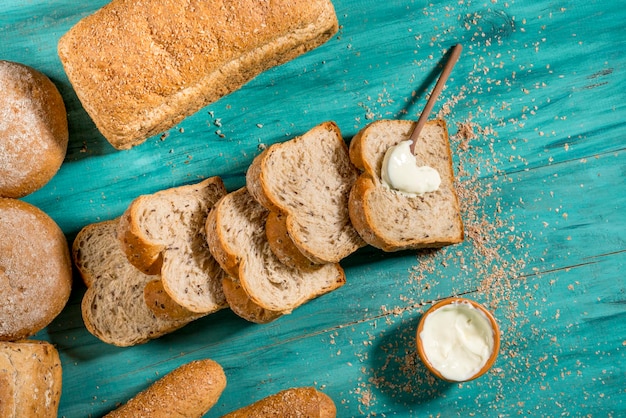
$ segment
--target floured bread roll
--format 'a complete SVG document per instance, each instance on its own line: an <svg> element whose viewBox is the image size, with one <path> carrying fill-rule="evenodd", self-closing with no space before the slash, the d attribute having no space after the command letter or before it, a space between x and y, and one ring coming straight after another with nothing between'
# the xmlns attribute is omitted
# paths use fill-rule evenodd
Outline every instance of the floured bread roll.
<svg viewBox="0 0 626 418"><path fill-rule="evenodd" d="M45 213L31 204L16 199L0 198L0 285L0 341L16 341L34 334L48 325L63 309L70 295L72 282L72 271L68 245L66 239L58 225Z"/></svg>
<svg viewBox="0 0 626 418"><path fill-rule="evenodd" d="M3 96L0 102L0 197L20 198L43 187L58 171L66 155L68 140L68 127L66 111L61 95L54 84L43 74L27 66L13 62L0 60L0 90Z"/></svg>

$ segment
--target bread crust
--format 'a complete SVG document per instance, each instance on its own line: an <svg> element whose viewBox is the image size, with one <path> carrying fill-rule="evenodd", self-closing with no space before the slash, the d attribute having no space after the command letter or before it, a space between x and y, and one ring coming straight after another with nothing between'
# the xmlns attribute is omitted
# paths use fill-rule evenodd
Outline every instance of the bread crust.
<svg viewBox="0 0 626 418"><path fill-rule="evenodd" d="M118 233L118 237L129 262L139 270L148 275L155 275L161 272L163 260L162 255L165 245L155 242L146 236L146 233L141 228L139 224L136 220L140 217L139 208L150 198L147 196L138 196L129 206L119 219Z"/></svg>
<svg viewBox="0 0 626 418"><path fill-rule="evenodd" d="M279 212L270 212L265 225L267 239L272 251L283 264L296 268L305 269L310 269L315 267L318 263L312 261L304 255L296 245L290 236L288 231L287 220L287 216Z"/></svg>
<svg viewBox="0 0 626 418"><path fill-rule="evenodd" d="M222 368L217 362L209 359L192 361L175 369L154 383L131 399L125 404L104 416L108 418L137 418L141 417L162 418L200 418L210 410L218 400L226 385L226 377Z"/></svg>
<svg viewBox="0 0 626 418"><path fill-rule="evenodd" d="M216 209L221 203L225 197L222 197L214 206L209 213L205 224L206 236L210 252L224 271L228 275L236 280L239 278L239 269L240 257L236 250L229 245L228 240L224 238L221 230L218 226L228 221L223 220L220 212Z"/></svg>
<svg viewBox="0 0 626 418"><path fill-rule="evenodd" d="M30 340L23 340L16 342L0 342L0 417L26 417L56 418L62 390L62 367L58 351L49 342Z"/></svg>
<svg viewBox="0 0 626 418"><path fill-rule="evenodd" d="M62 231L52 218L36 207L21 200L5 198L0 198L0 278L0 340L13 341L29 337L48 325L59 315L69 299L72 286L72 268L68 243Z"/></svg>
<svg viewBox="0 0 626 418"><path fill-rule="evenodd" d="M28 66L13 62L0 60L0 89L2 96L0 103L0 197L21 198L39 189L49 182L58 171L64 161L68 144L68 124L66 110L62 97L53 82L44 74Z"/></svg>
<svg viewBox="0 0 626 418"><path fill-rule="evenodd" d="M241 286L238 280L231 277L225 277L222 282L224 293L231 309L235 314L244 319L251 322L261 324L272 322L283 315L283 313L266 309L253 302Z"/></svg>
<svg viewBox="0 0 626 418"><path fill-rule="evenodd" d="M239 88L263 71L286 62L326 42L339 28L331 0L279 0L275 1L239 0L228 2L217 1L151 0L140 2L132 0L115 0L92 15L81 20L60 39L58 49L62 64L83 106L105 138L117 149L126 149L139 144L149 137L166 130L210 103Z"/></svg>
<svg viewBox="0 0 626 418"><path fill-rule="evenodd" d="M175 321L189 319L191 320L199 318L197 314L186 309L174 301L164 289L162 280L160 278L151 281L146 284L144 288L144 299L146 304L156 317L166 320L171 320Z"/></svg>
<svg viewBox="0 0 626 418"><path fill-rule="evenodd" d="M223 418L250 418L273 417L285 417L332 418L336 417L336 407L332 399L327 395L319 391L312 387L303 387L301 388L291 388L266 397L252 404L232 412L223 416Z"/></svg>
<svg viewBox="0 0 626 418"><path fill-rule="evenodd" d="M413 121L380 120L370 124L361 130L353 139L350 145L350 157L353 163L363 171L351 189L349 201L349 212L352 223L364 240L370 245L388 252L408 249L435 248L462 242L464 235L458 199L454 186L454 177L446 123L442 120L428 121L423 130L439 130L443 136L443 143L438 144L445 154L438 154L437 161L424 161L425 164L438 164L442 179L441 192L436 192L431 196L420 196L408 197L388 188L381 183L380 176L382 158L389 147L407 139L412 131ZM431 225L447 221L447 226L433 233L428 225L403 227L407 235L400 239L393 236L387 227L381 224L381 206L388 212L383 218L394 212L403 213L403 220L410 224L409 220L422 212L431 218ZM400 132L387 143L368 148L365 143L369 140L370 132L383 132L391 125ZM445 199L446 217L441 213L436 213L431 209L432 201ZM371 148L378 148L379 152L375 156L367 155ZM379 141L378 137L373 137L373 141Z"/></svg>

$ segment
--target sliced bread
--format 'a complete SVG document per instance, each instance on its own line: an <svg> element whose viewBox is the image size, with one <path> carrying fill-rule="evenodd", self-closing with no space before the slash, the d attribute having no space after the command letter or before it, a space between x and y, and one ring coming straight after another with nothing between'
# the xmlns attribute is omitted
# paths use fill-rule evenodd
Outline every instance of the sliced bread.
<svg viewBox="0 0 626 418"><path fill-rule="evenodd" d="M165 319L156 316L144 299L144 287L158 276L146 275L130 264L121 248L117 235L118 219L86 225L79 233L73 243L72 253L75 264L85 283L88 287L83 297L81 306L83 320L88 331L104 342L123 347L144 343L180 328L201 315L188 315L183 318Z"/></svg>
<svg viewBox="0 0 626 418"><path fill-rule="evenodd" d="M365 244L351 223L348 211L348 198L352 186L358 176L358 170L350 161L347 147L336 124L332 122L325 122L315 127L303 135L283 143L272 145L255 158L246 175L247 187L253 197L268 210L283 215L282 219L277 217L275 223L268 225L268 234L276 254L286 264L304 267L301 263L295 262L292 249L275 250L279 247L292 245L310 261L318 264L338 262ZM286 233L273 233L273 225L279 225ZM283 236L282 240L274 239Z"/></svg>
<svg viewBox="0 0 626 418"><path fill-rule="evenodd" d="M351 191L349 201L349 212L352 223L359 233L368 244L386 251L393 251L443 246L461 242L464 236L463 228L458 199L455 189L452 160L446 124L443 120L430 121L425 125L415 146L415 155L419 165L427 165L437 170L441 178L441 183L438 190L420 195L409 195L392 189L381 182L381 171L385 154L390 147L409 139L414 126L413 121L395 120L381 120L369 124L354 137L350 145L350 159L362 172Z"/></svg>
<svg viewBox="0 0 626 418"><path fill-rule="evenodd" d="M269 212L254 200L245 187L227 195L219 201L211 211L207 219L207 235L209 242L209 247L215 258L252 302L255 308L261 308L276 314L288 313L307 301L336 289L345 283L345 275L342 268L337 264L325 264L313 269L299 269L287 266L276 257L270 249L264 229L265 222ZM242 302L233 305L243 306Z"/></svg>
<svg viewBox="0 0 626 418"><path fill-rule="evenodd" d="M220 177L211 177L197 184L181 186L138 197L130 205L120 219L118 234L123 249L131 263L147 274L160 274L164 290L177 304L192 312L205 314L214 312L227 306L221 283L224 273L209 251L204 228L208 211L227 192Z"/></svg>

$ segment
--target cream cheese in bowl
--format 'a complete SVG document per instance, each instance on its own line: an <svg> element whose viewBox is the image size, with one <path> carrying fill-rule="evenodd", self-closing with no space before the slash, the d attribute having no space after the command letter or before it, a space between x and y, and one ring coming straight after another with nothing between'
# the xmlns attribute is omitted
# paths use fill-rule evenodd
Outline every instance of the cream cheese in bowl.
<svg viewBox="0 0 626 418"><path fill-rule="evenodd" d="M494 318L482 305L468 299L458 298L451 298L437 303L425 313L419 325L417 334L418 352L426 366L437 376L447 381L466 381L474 379L485 373L494 364L499 348L499 330Z"/></svg>

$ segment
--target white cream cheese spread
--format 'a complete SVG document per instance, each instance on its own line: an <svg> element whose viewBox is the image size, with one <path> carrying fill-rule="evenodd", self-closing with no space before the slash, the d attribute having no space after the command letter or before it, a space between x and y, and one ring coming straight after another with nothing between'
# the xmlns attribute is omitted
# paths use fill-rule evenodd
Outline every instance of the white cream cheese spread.
<svg viewBox="0 0 626 418"><path fill-rule="evenodd" d="M452 381L463 381L471 379L481 370L488 360L494 349L494 333L490 321L485 314L467 302L455 302L441 307L430 313L425 320L419 337L422 343L424 353L430 365L434 368L445 378Z"/></svg>
<svg viewBox="0 0 626 418"><path fill-rule="evenodd" d="M421 195L428 192L436 191L439 187L441 180L439 173L434 168L427 166L418 166L415 156L411 152L410 147L412 140L407 140L401 142L396 145L389 148L384 157L381 174L383 183L390 188L411 195Z"/></svg>

